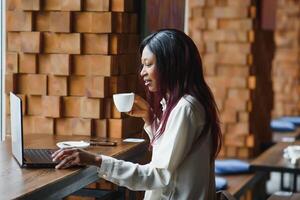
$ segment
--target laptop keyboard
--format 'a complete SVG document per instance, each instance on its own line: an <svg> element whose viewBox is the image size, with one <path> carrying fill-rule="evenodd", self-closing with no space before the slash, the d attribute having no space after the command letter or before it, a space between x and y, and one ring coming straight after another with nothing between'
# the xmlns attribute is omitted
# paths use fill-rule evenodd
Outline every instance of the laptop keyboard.
<svg viewBox="0 0 300 200"><path fill-rule="evenodd" d="M28 162L37 163L53 163L52 159L51 154L55 152L55 150L51 149L24 149L24 153L26 161Z"/></svg>

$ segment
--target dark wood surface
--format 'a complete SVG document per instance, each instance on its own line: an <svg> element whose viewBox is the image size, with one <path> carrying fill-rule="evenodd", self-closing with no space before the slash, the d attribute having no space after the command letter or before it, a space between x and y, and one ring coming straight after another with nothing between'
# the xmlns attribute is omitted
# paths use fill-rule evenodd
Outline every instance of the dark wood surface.
<svg viewBox="0 0 300 200"><path fill-rule="evenodd" d="M255 87L251 91L251 111L249 116L250 120L249 125L250 131L253 135L255 139L253 148L254 152L254 156L258 156L261 152L261 146L270 142L272 138L272 134L270 126L270 122L272 117L271 115L273 107L273 101L274 97L273 90L272 70L274 53L275 51L274 32L263 30L261 24L262 18L261 11L262 1L252 1L252 5L256 8L259 13L253 20L254 40L251 46L251 51L253 58L253 63L251 63L250 74L255 76Z"/></svg>
<svg viewBox="0 0 300 200"><path fill-rule="evenodd" d="M300 145L300 141L298 141L291 143L287 143L281 142L274 145L260 155L250 163L251 165L251 169L256 170L266 171L269 172L274 171L285 172L296 173L300 173L300 168L299 164L293 165L288 160L283 157L283 149L290 145Z"/></svg>
<svg viewBox="0 0 300 200"><path fill-rule="evenodd" d="M153 32L159 29L166 28L175 28L183 31L184 29L185 7L185 1L179 0L163 0L165 1L157 0L147 0L146 3L146 14L145 21L146 27L146 32L149 33Z"/></svg>
<svg viewBox="0 0 300 200"><path fill-rule="evenodd" d="M97 180L98 178L96 171L96 167L90 167L74 168L62 170L50 169L29 169L21 168L11 154L11 144L9 136L5 141L0 143L0 199L13 199L17 198L24 199L39 199L43 197L43 199L59 199L70 194L87 185ZM86 149L89 151L122 159L134 161L145 153L147 147L146 142L140 143L125 143L120 139L113 139L118 143L115 147L102 146L90 147ZM25 135L25 148L57 148L56 143L60 141L73 140L89 140L89 137L79 136L62 136L40 135Z"/></svg>
<svg viewBox="0 0 300 200"><path fill-rule="evenodd" d="M245 194L245 192L254 187L262 178L266 176L264 173L253 173L249 174L241 174L225 175L219 176L225 178L228 182L228 187L226 190L236 198L238 199Z"/></svg>
<svg viewBox="0 0 300 200"><path fill-rule="evenodd" d="M240 195L238 195L248 183L249 182L254 178L254 174L241 174L237 175L225 175L221 177L224 177L228 182L228 188L226 189L228 192L236 197L240 197Z"/></svg>
<svg viewBox="0 0 300 200"><path fill-rule="evenodd" d="M284 195L273 195L268 198L268 200L299 200L300 198L300 193L293 193L295 194L287 195L282 196Z"/></svg>

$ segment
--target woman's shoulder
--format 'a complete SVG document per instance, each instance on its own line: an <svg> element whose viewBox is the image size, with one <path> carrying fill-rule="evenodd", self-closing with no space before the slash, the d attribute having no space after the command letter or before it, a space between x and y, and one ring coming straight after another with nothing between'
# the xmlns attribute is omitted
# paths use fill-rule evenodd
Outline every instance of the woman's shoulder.
<svg viewBox="0 0 300 200"><path fill-rule="evenodd" d="M200 116L198 117L204 117L204 115L205 111L203 106L202 105L198 100L198 99L191 95L187 94L183 96L179 101L175 108L176 110L176 107L179 109L187 110L192 113L198 115Z"/></svg>
<svg viewBox="0 0 300 200"><path fill-rule="evenodd" d="M200 103L196 97L195 97L191 95L187 94L183 96L182 96L177 105L181 107L189 107L197 109L203 109L203 107L201 103Z"/></svg>

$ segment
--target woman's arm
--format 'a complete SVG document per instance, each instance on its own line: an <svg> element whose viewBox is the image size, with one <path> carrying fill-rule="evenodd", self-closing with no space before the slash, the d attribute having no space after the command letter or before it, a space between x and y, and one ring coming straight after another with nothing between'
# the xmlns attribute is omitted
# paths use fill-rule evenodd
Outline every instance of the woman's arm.
<svg viewBox="0 0 300 200"><path fill-rule="evenodd" d="M165 187L169 183L171 176L170 172L164 168L157 168L151 164L143 165L136 164L131 162L127 162L122 160L118 160L111 157L101 155L102 161L101 166L98 170L98 175L102 178L121 186L124 186L132 190L150 190Z"/></svg>

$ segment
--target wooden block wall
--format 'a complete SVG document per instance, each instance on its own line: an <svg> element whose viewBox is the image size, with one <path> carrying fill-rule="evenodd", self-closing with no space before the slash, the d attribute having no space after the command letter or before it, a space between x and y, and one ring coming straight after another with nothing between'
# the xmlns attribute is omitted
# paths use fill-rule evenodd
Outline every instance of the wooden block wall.
<svg viewBox="0 0 300 200"><path fill-rule="evenodd" d="M138 19L135 0L18 0L7 0L7 61L5 81L5 91L7 98L11 90L24 98L24 133L38 133L64 135L92 135L104 137L114 137L119 138L128 137L141 131L143 123L140 119L132 118L117 112L112 102L112 94L119 92L137 92L137 68L139 60L138 50L139 38L137 30ZM9 115L9 102L7 102L7 115ZM10 132L9 127L8 123L7 132Z"/></svg>
<svg viewBox="0 0 300 200"><path fill-rule="evenodd" d="M272 114L274 118L283 116L288 115L300 115L300 97L299 93L300 59L299 49L300 45L300 40L299 36L300 30L299 22L300 8L300 0L277 0L276 26L275 35L275 39L276 49L274 57L273 66L273 74L274 106Z"/></svg>
<svg viewBox="0 0 300 200"><path fill-rule="evenodd" d="M246 158L251 157L254 145L254 134L250 130L250 123L249 118L252 108L251 93L255 88L256 77L250 74L250 69L253 62L252 59L251 46L254 40L253 25L253 20L255 17L255 7L251 6L251 0L213 0L209 1L201 0L191 0L189 3L189 34L196 44L201 55L206 79L215 96L220 113L221 124L224 138L223 147L219 156Z"/></svg>

